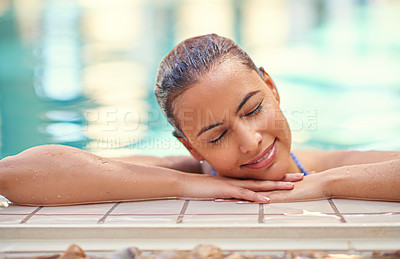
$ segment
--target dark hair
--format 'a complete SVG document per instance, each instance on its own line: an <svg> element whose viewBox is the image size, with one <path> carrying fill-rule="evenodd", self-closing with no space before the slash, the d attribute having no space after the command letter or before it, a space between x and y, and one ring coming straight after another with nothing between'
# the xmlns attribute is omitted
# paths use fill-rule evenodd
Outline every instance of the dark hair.
<svg viewBox="0 0 400 259"><path fill-rule="evenodd" d="M192 85L197 82L200 77L208 72L214 67L222 63L229 58L237 59L240 63L256 71L263 77L263 73L255 65L250 56L235 43L231 40L214 34L210 34L187 39L179 44L170 52L164 57L159 66L156 78L155 93L156 98L164 114L169 122L175 129L174 136L185 138L174 115L173 101Z"/></svg>

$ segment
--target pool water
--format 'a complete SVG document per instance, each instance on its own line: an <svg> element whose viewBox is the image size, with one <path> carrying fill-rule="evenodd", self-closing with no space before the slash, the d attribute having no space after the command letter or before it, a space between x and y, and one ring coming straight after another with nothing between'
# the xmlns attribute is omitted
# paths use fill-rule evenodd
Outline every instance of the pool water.
<svg viewBox="0 0 400 259"><path fill-rule="evenodd" d="M35 145L55 143L78 147L100 155L111 156L141 154L159 155L189 154L171 135L171 128L161 114L153 95L153 89L157 67L163 56L179 42L187 37L214 32L234 39L252 56L256 64L265 68L275 81L281 96L281 107L292 129L294 148L400 150L400 15L400 3L393 1L304 0L270 1L255 0L245 1L226 0L212 1L127 1L81 1L51 0L47 1L4 1L0 2L0 142L1 158L15 154Z"/></svg>

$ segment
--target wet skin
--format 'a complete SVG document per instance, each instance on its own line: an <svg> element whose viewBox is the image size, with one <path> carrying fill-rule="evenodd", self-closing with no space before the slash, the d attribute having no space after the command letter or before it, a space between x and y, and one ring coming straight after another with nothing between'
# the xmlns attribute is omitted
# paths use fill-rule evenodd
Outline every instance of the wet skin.
<svg viewBox="0 0 400 259"><path fill-rule="evenodd" d="M174 111L180 127L188 140L181 140L195 158L199 160L206 160L223 176L238 178L269 180L280 180L289 172L300 172L290 157L291 133L288 124L279 106L279 96L276 88L270 77L265 73L264 81L256 71L250 69L231 58L215 67L187 90L173 102Z"/></svg>
<svg viewBox="0 0 400 259"><path fill-rule="evenodd" d="M47 206L156 198L174 197L238 199L253 202L286 202L326 199L335 197L357 199L400 201L400 152L364 151L312 151L295 151L308 170L318 172L304 178L299 174L289 174L283 179L286 172L294 172L298 170L289 155L291 135L288 125L279 107L279 95L271 79L266 74L264 82L257 73L230 59L207 74L175 101L176 114L182 129L189 141L181 140L197 160L207 159L223 176L240 178L269 179L273 181L255 181L186 173L188 167L182 166L179 161L188 161L187 157L183 160L162 159L154 157L103 158L76 148L58 145L46 145L34 147L24 151L17 155L0 160L0 193L17 204ZM190 163L193 167L193 158L189 157ZM275 180L290 181L290 184ZM194 167L199 167L196 161Z"/></svg>

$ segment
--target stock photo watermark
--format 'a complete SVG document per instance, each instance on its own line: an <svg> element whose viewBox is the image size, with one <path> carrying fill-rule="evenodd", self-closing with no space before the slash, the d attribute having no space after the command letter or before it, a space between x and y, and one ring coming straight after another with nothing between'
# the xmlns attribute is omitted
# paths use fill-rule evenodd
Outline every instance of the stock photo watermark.
<svg viewBox="0 0 400 259"><path fill-rule="evenodd" d="M86 131L90 137L91 128L95 128L96 135L88 145L94 148L99 149L118 148L127 146L139 149L161 149L180 148L181 144L173 138L160 137L156 135L150 135L146 136L146 132L150 131L157 126L157 131L171 131L171 128L161 112L162 111L150 111L142 112L124 109L113 108L111 109L96 111L87 111L85 115L86 123L83 128L84 133ZM247 132L265 132L267 135L269 131L288 130L287 124L290 124L290 131L316 131L318 128L318 116L317 109L299 109L285 109L263 116L261 120L260 118L238 120L231 116L231 111L228 109L217 117L211 110L204 111L192 110L184 110L179 112L182 116L179 127L185 132L193 131L197 135L206 129L218 126L222 127L221 134L225 129L229 130ZM220 141L217 145L221 148L225 148L229 147L229 141ZM209 145L210 141L197 142L197 144ZM218 131L213 135L218 135Z"/></svg>

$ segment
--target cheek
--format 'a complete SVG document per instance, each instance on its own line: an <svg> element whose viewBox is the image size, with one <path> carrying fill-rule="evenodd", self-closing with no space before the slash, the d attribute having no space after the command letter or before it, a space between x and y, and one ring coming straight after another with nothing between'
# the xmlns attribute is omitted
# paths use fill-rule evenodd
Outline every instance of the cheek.
<svg viewBox="0 0 400 259"><path fill-rule="evenodd" d="M258 129L264 131L272 133L275 133L272 135L276 135L283 138L288 139L288 135L290 135L290 129L289 129L287 121L279 107L270 107L270 109L262 112L259 117L255 120L256 125Z"/></svg>
<svg viewBox="0 0 400 259"><path fill-rule="evenodd" d="M270 112L268 116L268 125L271 131L282 131L286 130L287 126L286 128L287 123L285 118L280 110L275 110L271 112Z"/></svg>
<svg viewBox="0 0 400 259"><path fill-rule="evenodd" d="M285 176L289 166L290 151L286 145L282 144L280 144L278 153L279 152L276 163L274 163L270 170L273 173L269 175L269 180L280 180Z"/></svg>
<svg viewBox="0 0 400 259"><path fill-rule="evenodd" d="M269 109L271 110L267 110L263 111L256 117L252 120L253 126L259 130L272 132L282 130L283 128L284 122L283 124L281 116L279 116L279 112L274 109Z"/></svg>
<svg viewBox="0 0 400 259"><path fill-rule="evenodd" d="M225 148L224 149L214 150L209 152L205 151L206 156L204 156L209 163L220 173L226 176L232 176L228 173L235 171L237 159L237 153L235 153L233 149Z"/></svg>

